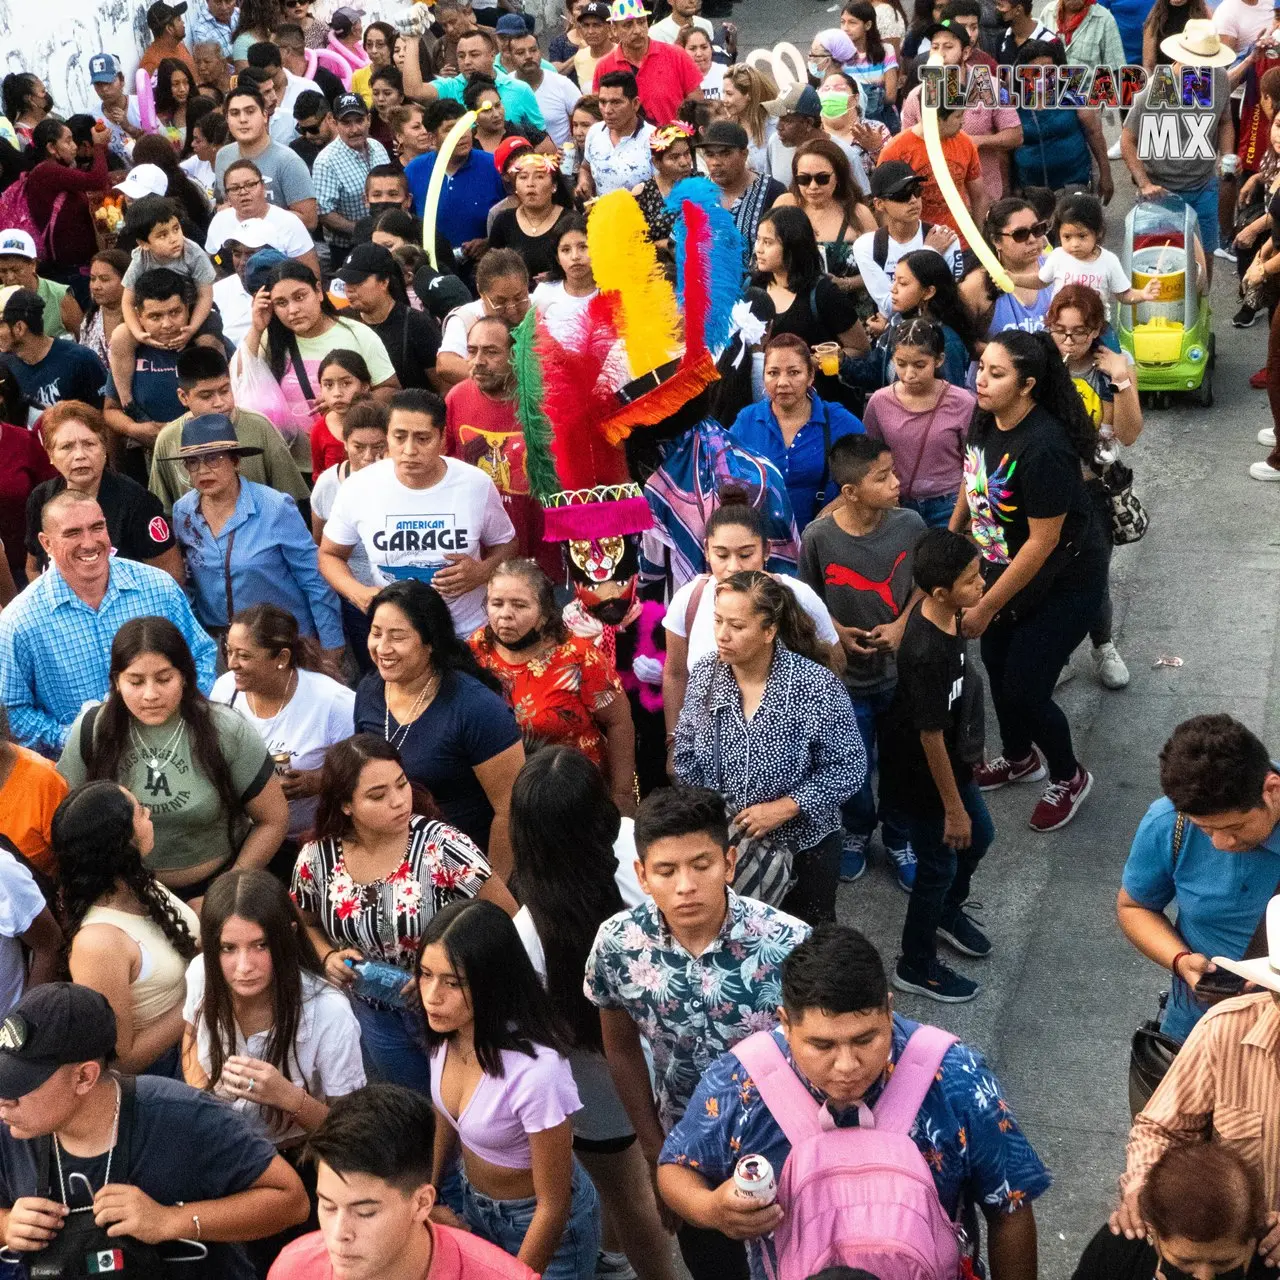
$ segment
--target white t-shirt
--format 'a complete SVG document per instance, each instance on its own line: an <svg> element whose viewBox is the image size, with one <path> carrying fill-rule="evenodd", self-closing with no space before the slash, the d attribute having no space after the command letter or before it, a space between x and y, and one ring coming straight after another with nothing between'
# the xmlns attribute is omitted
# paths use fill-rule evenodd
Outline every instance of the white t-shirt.
<svg viewBox="0 0 1280 1280"><path fill-rule="evenodd" d="M482 299L452 309L445 318L439 352L453 354L464 360L467 356L467 340L470 328L476 321L485 315L485 305Z"/></svg>
<svg viewBox="0 0 1280 1280"><path fill-rule="evenodd" d="M328 747L353 735L355 692L322 673L298 669L296 691L276 716L267 718L258 717L250 710L248 697L236 690L234 674L228 671L216 679L210 696L211 701L227 704L256 728L272 755L288 751L292 756L292 768L299 770L319 769ZM311 796L289 801L289 836L298 839L313 827L319 797Z"/></svg>
<svg viewBox="0 0 1280 1280"><path fill-rule="evenodd" d="M675 44L681 28L672 15L650 25L649 34L651 38L670 44ZM706 33L709 38L714 38L714 29L712 23L707 19L696 15L693 19L694 25Z"/></svg>
<svg viewBox="0 0 1280 1280"><path fill-rule="evenodd" d="M536 286L531 295L531 302L545 323L552 336L562 343L571 343L581 319L598 290L584 296L568 295L563 281L545 281Z"/></svg>
<svg viewBox="0 0 1280 1280"><path fill-rule="evenodd" d="M213 282L213 300L221 317L224 335L234 346L239 346L251 327L253 300L238 275L234 274Z"/></svg>
<svg viewBox="0 0 1280 1280"><path fill-rule="evenodd" d="M1223 0L1212 12L1213 27L1220 35L1232 38L1236 43L1239 52L1243 54L1249 50L1269 27L1273 19L1273 9L1261 0L1254 4L1247 4L1242 0Z"/></svg>
<svg viewBox="0 0 1280 1280"><path fill-rule="evenodd" d="M301 974L302 1008L294 1049L288 1056L288 1078L318 1099L326 1102L352 1093L367 1084L360 1046L360 1030L348 998L322 978L305 971ZM186 974L186 998L183 1008L183 1020L195 1030L198 1061L207 1074L211 1065L211 1041L201 1013L205 986L205 960L200 954L191 961ZM300 1136L304 1131L295 1123L283 1131L271 1130L264 1108L244 1098L232 1098L215 1087L214 1093L238 1112L254 1129L278 1145ZM245 1038L237 1026L234 1053L264 1059L270 1028Z"/></svg>
<svg viewBox="0 0 1280 1280"><path fill-rule="evenodd" d="M0 849L0 1017L6 1016L23 996L26 979L26 960L20 936L29 929L46 906L44 898L28 868L7 850Z"/></svg>
<svg viewBox="0 0 1280 1280"><path fill-rule="evenodd" d="M491 478L478 468L453 458L445 458L446 477L427 489L410 489L396 478L393 461L384 458L343 481L324 532L330 540L345 547L363 543L380 586L409 577L429 582L436 571L447 564L446 555L461 552L479 561L487 549L513 541L517 534ZM481 586L448 602L457 635L464 640L486 621L485 588Z"/></svg>
<svg viewBox="0 0 1280 1280"><path fill-rule="evenodd" d="M348 463L344 461L328 468L316 481L312 491L310 504L312 513L327 522L340 487L346 478L345 473ZM352 575L363 585L369 586L380 585L380 581L375 574L363 545L356 544L347 563Z"/></svg>
<svg viewBox="0 0 1280 1280"><path fill-rule="evenodd" d="M290 258L297 258L313 250L314 243L301 218L291 211L269 204L263 219L271 236L271 246ZM205 243L206 250L211 254L217 253L228 240L238 240L242 222L230 207L216 213L211 220Z"/></svg>
<svg viewBox="0 0 1280 1280"><path fill-rule="evenodd" d="M713 62L710 68L703 78L700 86L704 100L719 101L722 97L722 88L727 68L724 64Z"/></svg>
<svg viewBox="0 0 1280 1280"><path fill-rule="evenodd" d="M1067 284L1081 284L1093 289L1101 297L1109 321L1111 317L1111 302L1114 295L1127 291L1132 285L1117 256L1107 248L1099 248L1097 257L1087 262L1082 262L1068 254L1062 247L1056 247L1050 251L1039 270L1040 279L1047 284L1052 284L1054 296Z"/></svg>
<svg viewBox="0 0 1280 1280"><path fill-rule="evenodd" d="M685 635L686 616L692 594L701 578L696 578L682 585L672 597L663 620L664 628L672 634L686 638L688 645L687 670L691 670L700 658L716 652L714 636L714 581L707 579L693 622L691 635ZM819 639L826 645L837 644L839 637L826 606L813 590L797 578L776 574L774 579L792 591L801 607L814 622Z"/></svg>
<svg viewBox="0 0 1280 1280"><path fill-rule="evenodd" d="M192 155L185 160L181 161L179 167L201 186L211 205L214 201L215 172L212 164L196 155Z"/></svg>
<svg viewBox="0 0 1280 1280"><path fill-rule="evenodd" d="M853 255L865 287L882 314L887 318L892 312L890 296L893 277L897 261L911 252L926 248L922 223L912 238L906 243L897 242L892 235L888 235L885 262L882 268L874 259L874 232L867 232L858 236L853 243ZM955 273L960 257L959 241L956 237L943 254Z"/></svg>
<svg viewBox="0 0 1280 1280"><path fill-rule="evenodd" d="M559 73L544 71L540 85L533 91L544 119L544 127L557 146L562 147L571 137L570 118L574 107L582 95L582 91L575 83Z"/></svg>

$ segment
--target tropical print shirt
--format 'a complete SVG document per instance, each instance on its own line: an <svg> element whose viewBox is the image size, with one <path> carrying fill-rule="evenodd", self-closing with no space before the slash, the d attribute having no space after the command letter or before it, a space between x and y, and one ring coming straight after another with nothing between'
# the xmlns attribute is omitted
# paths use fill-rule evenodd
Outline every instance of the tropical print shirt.
<svg viewBox="0 0 1280 1280"><path fill-rule="evenodd" d="M334 947L358 949L367 958L390 963L412 973L420 936L435 913L454 900L476 896L492 872L485 856L469 838L446 823L415 815L411 819L406 852L399 866L387 877L371 882L356 882L346 867L341 839L314 840L302 848L293 873L292 894L299 908L318 923Z"/></svg>
<svg viewBox="0 0 1280 1280"><path fill-rule="evenodd" d="M1010 1213L1042 1195L1050 1186L1051 1176L1018 1125L1003 1095L999 1082L979 1052L958 1042L947 1051L937 1078L926 1095L910 1135L931 1170L942 1208L955 1221L969 1205ZM779 1176L791 1147L740 1061L729 1051L705 1072L680 1123L668 1134L659 1163L681 1164L696 1169L714 1188L731 1176L740 1154L763 1154ZM873 1109L918 1023L894 1013L890 1057L884 1077L869 1089L862 1103ZM832 1113L836 1128L859 1124L859 1106ZM761 1242L749 1242L753 1275L762 1275ZM773 1033L788 1062L793 1061L781 1030ZM817 1102L825 1101L824 1095L800 1076Z"/></svg>
<svg viewBox="0 0 1280 1280"><path fill-rule="evenodd" d="M811 932L807 924L758 900L743 898L727 890L728 908L720 934L700 956L692 956L676 939L653 901L615 915L602 923L586 965L585 994L597 1007L625 1010L652 1047L659 1115L666 1131L681 1117L704 1072L727 1050L756 1031L772 1028L781 999L781 962Z"/></svg>

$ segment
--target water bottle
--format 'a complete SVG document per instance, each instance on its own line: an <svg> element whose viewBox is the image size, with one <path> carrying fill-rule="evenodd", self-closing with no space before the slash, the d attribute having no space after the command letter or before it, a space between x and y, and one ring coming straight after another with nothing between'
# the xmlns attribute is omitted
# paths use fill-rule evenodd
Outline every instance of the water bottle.
<svg viewBox="0 0 1280 1280"><path fill-rule="evenodd" d="M577 148L576 144L571 140L565 142L561 150L561 159L560 166L561 172L567 176L571 177L576 173L578 165Z"/></svg>
<svg viewBox="0 0 1280 1280"><path fill-rule="evenodd" d="M394 965L370 960L354 961L349 958L343 962L357 974L352 990L358 996L398 1008L405 1008L405 999L401 993L405 985L410 979L409 975Z"/></svg>

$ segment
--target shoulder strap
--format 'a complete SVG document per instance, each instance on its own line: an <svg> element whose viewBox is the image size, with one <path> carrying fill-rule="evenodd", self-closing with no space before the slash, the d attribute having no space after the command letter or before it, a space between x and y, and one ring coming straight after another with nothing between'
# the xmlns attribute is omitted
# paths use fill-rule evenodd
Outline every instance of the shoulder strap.
<svg viewBox="0 0 1280 1280"><path fill-rule="evenodd" d="M301 356L299 347L295 336L291 334L289 357L300 389L309 403L315 399L314 392L305 368L305 364Z"/></svg>
<svg viewBox="0 0 1280 1280"><path fill-rule="evenodd" d="M777 1045L771 1032L761 1030L734 1046L731 1051L745 1067L769 1112L793 1147L803 1140L817 1136L823 1131L819 1116L821 1105L810 1095Z"/></svg>
<svg viewBox="0 0 1280 1280"><path fill-rule="evenodd" d="M93 736L96 719L101 708L101 704L96 704L87 710L81 724L80 741L79 745L82 762L87 770L92 770L93 744Z"/></svg>
<svg viewBox="0 0 1280 1280"><path fill-rule="evenodd" d="M819 398L818 402L822 407L823 459L823 466L821 479L817 494L817 500L821 505L827 501L826 494L830 473L830 462L829 458L832 444L828 405Z"/></svg>
<svg viewBox="0 0 1280 1280"><path fill-rule="evenodd" d="M888 251L889 233L887 227L878 227L873 235L872 248L873 261L883 270L886 266Z"/></svg>
<svg viewBox="0 0 1280 1280"><path fill-rule="evenodd" d="M711 578L711 574L700 574L696 581L685 611L685 636L686 642L690 637L694 621L706 588Z"/></svg>
<svg viewBox="0 0 1280 1280"><path fill-rule="evenodd" d="M1176 869L1177 862L1185 839L1187 820L1185 813L1177 812L1172 839L1172 869Z"/></svg>
<svg viewBox="0 0 1280 1280"><path fill-rule="evenodd" d="M911 1035L877 1104L873 1109L878 1130L905 1134L909 1132L947 1051L957 1041L957 1037L939 1027L923 1024Z"/></svg>

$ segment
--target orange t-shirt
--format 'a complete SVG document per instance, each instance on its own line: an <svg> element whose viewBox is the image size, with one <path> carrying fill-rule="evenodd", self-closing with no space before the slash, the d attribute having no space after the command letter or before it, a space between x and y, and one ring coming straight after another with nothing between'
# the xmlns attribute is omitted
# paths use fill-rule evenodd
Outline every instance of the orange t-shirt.
<svg viewBox="0 0 1280 1280"><path fill-rule="evenodd" d="M68 784L51 763L27 748L11 744L16 756L12 769L0 789L0 831L42 872L52 876L55 872L55 862L50 846L50 831L53 814L68 791Z"/></svg>
<svg viewBox="0 0 1280 1280"><path fill-rule="evenodd" d="M959 228L945 201L932 171L924 139L908 128L890 140L879 153L879 164L891 160L906 162L923 180L921 217L924 222L944 225L959 233ZM942 148L949 170L957 187L968 206L967 182L983 178L979 151L972 140L962 131L949 138L942 139Z"/></svg>

